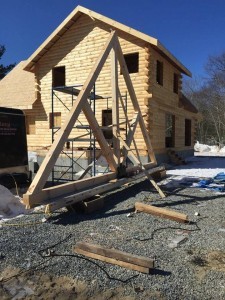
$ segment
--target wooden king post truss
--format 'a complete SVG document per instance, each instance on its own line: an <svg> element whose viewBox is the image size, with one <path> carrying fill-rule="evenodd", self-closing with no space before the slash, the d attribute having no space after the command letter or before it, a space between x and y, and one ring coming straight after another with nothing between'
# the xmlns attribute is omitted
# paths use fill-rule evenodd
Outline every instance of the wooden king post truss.
<svg viewBox="0 0 225 300"><path fill-rule="evenodd" d="M113 189L143 176L147 177L159 193L161 197L165 197L164 193L160 189L150 175L159 170L156 166L157 165L148 132L147 132L141 112L119 42L115 30L110 35L110 36L103 50L92 69L75 102L58 134L37 173L26 194L23 195L23 201L29 209L37 205L46 204L46 212L50 212L65 206L69 206L93 196ZM88 178L83 178L79 180L48 188L43 188L56 161L59 156L68 137L81 111L82 110L90 126L101 149L101 153L106 159L112 172L97 176ZM105 138L88 101L88 97L95 82L109 54L111 59L111 76L112 98L112 118L113 148L111 148ZM117 62L119 62L134 110L133 120L130 123L127 116L122 102L118 84L118 73ZM142 164L140 158L136 145L134 135L138 124L139 124L148 152L150 163ZM126 141L120 136L119 121L119 102L123 109L129 129ZM134 165L126 168L125 176L118 176L119 171L124 164L127 156ZM133 142L136 154L129 148ZM135 170L139 174L134 175Z"/></svg>

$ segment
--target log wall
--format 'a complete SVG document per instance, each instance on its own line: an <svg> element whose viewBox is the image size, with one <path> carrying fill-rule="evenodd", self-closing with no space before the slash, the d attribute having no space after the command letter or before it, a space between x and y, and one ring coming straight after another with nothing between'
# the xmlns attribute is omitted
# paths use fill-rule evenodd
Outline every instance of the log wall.
<svg viewBox="0 0 225 300"><path fill-rule="evenodd" d="M66 86L83 85L89 73L106 42L108 38L111 28L102 22L93 19L83 14L76 22L39 61L36 67L35 71L37 91L39 94L39 98L36 102L32 114L36 115L35 126L35 134L28 135L28 144L30 150L38 150L39 154L44 154L46 149L51 145L51 132L49 118L52 108L52 68L59 66L65 66L66 70ZM124 54L139 53L139 72L130 74L134 87L142 112L148 114L145 118L145 123L150 135L154 150L157 153L165 152L165 113L175 114L176 118L176 138L175 147L182 149L189 147L184 147L184 119L189 117L192 121L192 139L194 139L195 121L196 115L188 112L183 109L178 107L179 94L173 93L173 74L179 72L170 63L145 42L126 33L118 30L119 41ZM96 94L105 97L111 97L111 76L110 72L111 68L109 56L96 82ZM102 110L107 109L107 103L106 99L96 100L96 118L101 126L102 121ZM156 83L156 60L162 61L164 66L164 81L162 86ZM61 118L63 123L69 110L57 100L54 105L54 111L62 114ZM146 151L141 133L138 127L135 137L142 155L146 155ZM67 107L71 107L72 98L69 94L56 93ZM127 91L123 77L120 73L119 67L119 88L123 96ZM134 111L128 95L128 118L132 119ZM69 137L73 137L85 133L85 130L74 130ZM82 114L78 120L86 126L87 122ZM89 143L83 143L78 146L88 146ZM110 98L108 108L112 107Z"/></svg>

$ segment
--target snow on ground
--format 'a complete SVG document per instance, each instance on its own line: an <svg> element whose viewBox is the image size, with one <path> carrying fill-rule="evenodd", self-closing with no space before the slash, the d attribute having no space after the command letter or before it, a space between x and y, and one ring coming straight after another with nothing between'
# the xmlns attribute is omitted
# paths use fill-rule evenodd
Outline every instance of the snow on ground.
<svg viewBox="0 0 225 300"><path fill-rule="evenodd" d="M19 196L15 196L5 187L1 185L0 186L0 223L10 218L12 218L26 213L25 205L22 204Z"/></svg>
<svg viewBox="0 0 225 300"><path fill-rule="evenodd" d="M211 178L215 176L219 173L221 172L225 172L225 157L191 157L187 159L186 160L187 164L186 165L176 166L176 168L167 171L168 176L169 175L176 175L192 177L207 178Z"/></svg>
<svg viewBox="0 0 225 300"><path fill-rule="evenodd" d="M164 185L168 188L173 188L181 186L196 186L196 182L198 182L202 179L207 178L213 178L219 173L225 172L225 157L194 157L196 156L186 159L187 164L174 167L170 169L166 172L168 176L166 179L160 182L160 185ZM217 187L222 187L225 185L220 185L216 184ZM213 187L213 184L208 187Z"/></svg>

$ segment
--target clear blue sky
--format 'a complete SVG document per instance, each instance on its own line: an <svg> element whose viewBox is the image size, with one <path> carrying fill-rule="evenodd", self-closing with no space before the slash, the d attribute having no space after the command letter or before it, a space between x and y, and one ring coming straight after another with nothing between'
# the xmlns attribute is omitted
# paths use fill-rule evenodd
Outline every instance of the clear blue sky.
<svg viewBox="0 0 225 300"><path fill-rule="evenodd" d="M195 75L204 75L204 66L209 55L218 55L225 51L225 0L107 0L82 0L78 1L74 0L2 0L0 7L1 12L0 23L0 44L4 44L7 49L0 63L7 64L20 61L28 58L77 5L81 5L154 37L158 39L171 52Z"/></svg>

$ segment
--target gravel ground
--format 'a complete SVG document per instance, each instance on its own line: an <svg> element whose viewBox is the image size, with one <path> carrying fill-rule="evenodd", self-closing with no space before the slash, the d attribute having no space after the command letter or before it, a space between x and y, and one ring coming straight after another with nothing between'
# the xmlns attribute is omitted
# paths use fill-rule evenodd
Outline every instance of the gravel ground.
<svg viewBox="0 0 225 300"><path fill-rule="evenodd" d="M42 224L43 213L34 213L9 221L0 228L0 299L128 299L225 299L225 220L224 215L225 195L184 185L168 190L162 187L167 194L166 199L160 199L159 195L153 190L147 180L143 180L105 196L105 205L103 210L90 214L79 214L75 212L59 211L48 217L48 221ZM148 275L91 259L85 259L80 255L75 254L72 249L77 241L84 241L156 259L156 267ZM134 211L134 205L136 201L172 209L187 214L192 222L188 224L183 224L142 213L127 215ZM182 234L186 235L187 239L176 248L168 247L172 240ZM58 256L43 257L51 251Z"/></svg>

